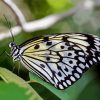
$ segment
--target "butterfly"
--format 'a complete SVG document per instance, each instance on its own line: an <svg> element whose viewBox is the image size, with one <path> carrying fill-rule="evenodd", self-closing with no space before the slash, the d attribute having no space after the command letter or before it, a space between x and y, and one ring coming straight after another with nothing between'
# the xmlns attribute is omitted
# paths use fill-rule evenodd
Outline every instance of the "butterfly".
<svg viewBox="0 0 100 100"><path fill-rule="evenodd" d="M92 35L80 33L62 33L64 34L49 35L43 36L36 38L31 39L25 42L20 45L17 45L13 42L9 44L9 46L11 49L11 56L12 56L14 61L15 61L19 60L24 66L27 69L38 76L45 81L52 84L52 85L58 89L65 89L70 86L78 80L80 79L80 78L83 74L86 71L92 66L95 64L100 62L100 37Z"/></svg>

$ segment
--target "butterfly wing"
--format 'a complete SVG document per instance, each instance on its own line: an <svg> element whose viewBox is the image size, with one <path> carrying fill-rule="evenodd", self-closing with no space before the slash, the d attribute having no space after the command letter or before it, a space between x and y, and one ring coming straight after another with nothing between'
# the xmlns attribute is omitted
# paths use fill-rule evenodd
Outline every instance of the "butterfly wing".
<svg viewBox="0 0 100 100"><path fill-rule="evenodd" d="M79 79L82 75L82 73L83 73L94 64L98 62L100 62L100 38L99 38L95 36L83 34L75 33L77 34L71 33L65 33L67 34L63 34L51 36L47 36L43 38L41 38L35 41L32 41L30 42L23 46L20 46L22 52L21 61L25 66L27 69L34 73L38 75L39 77L55 86L56 88L60 89L64 89L69 86L71 85Z"/></svg>

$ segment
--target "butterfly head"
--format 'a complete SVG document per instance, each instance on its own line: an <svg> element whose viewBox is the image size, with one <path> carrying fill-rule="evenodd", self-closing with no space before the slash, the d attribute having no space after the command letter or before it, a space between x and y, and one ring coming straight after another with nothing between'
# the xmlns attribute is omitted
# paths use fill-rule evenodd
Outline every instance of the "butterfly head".
<svg viewBox="0 0 100 100"><path fill-rule="evenodd" d="M20 60L20 50L19 46L16 45L16 43L12 42L8 44L10 45L9 46L11 49L11 56L12 56L14 61Z"/></svg>
<svg viewBox="0 0 100 100"><path fill-rule="evenodd" d="M16 47L17 46L16 43L12 42L10 44L9 42L9 47L12 48Z"/></svg>

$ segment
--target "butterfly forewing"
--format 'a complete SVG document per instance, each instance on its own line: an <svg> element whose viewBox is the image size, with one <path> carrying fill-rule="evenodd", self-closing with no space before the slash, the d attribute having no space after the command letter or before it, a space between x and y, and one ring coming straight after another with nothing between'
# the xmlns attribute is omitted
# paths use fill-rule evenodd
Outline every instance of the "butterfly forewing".
<svg viewBox="0 0 100 100"><path fill-rule="evenodd" d="M77 33L68 33L64 34L61 34L49 36L45 36L35 41L34 40L30 40L30 41L20 45L19 47L20 47L21 54L20 59L22 63L23 64L24 64L27 69L36 74L41 78L47 82L50 83L59 89L64 89L68 87L77 81L87 69L88 69L94 64L98 62L100 62L100 38L92 35L89 35Z"/></svg>

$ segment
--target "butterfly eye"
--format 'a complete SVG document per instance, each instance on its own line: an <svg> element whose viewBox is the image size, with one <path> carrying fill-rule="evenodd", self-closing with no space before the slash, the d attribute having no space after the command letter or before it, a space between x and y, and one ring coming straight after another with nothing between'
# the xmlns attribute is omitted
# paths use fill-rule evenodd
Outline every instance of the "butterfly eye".
<svg viewBox="0 0 100 100"><path fill-rule="evenodd" d="M9 43L9 45L10 49L11 47L15 47L17 45L13 42Z"/></svg>

